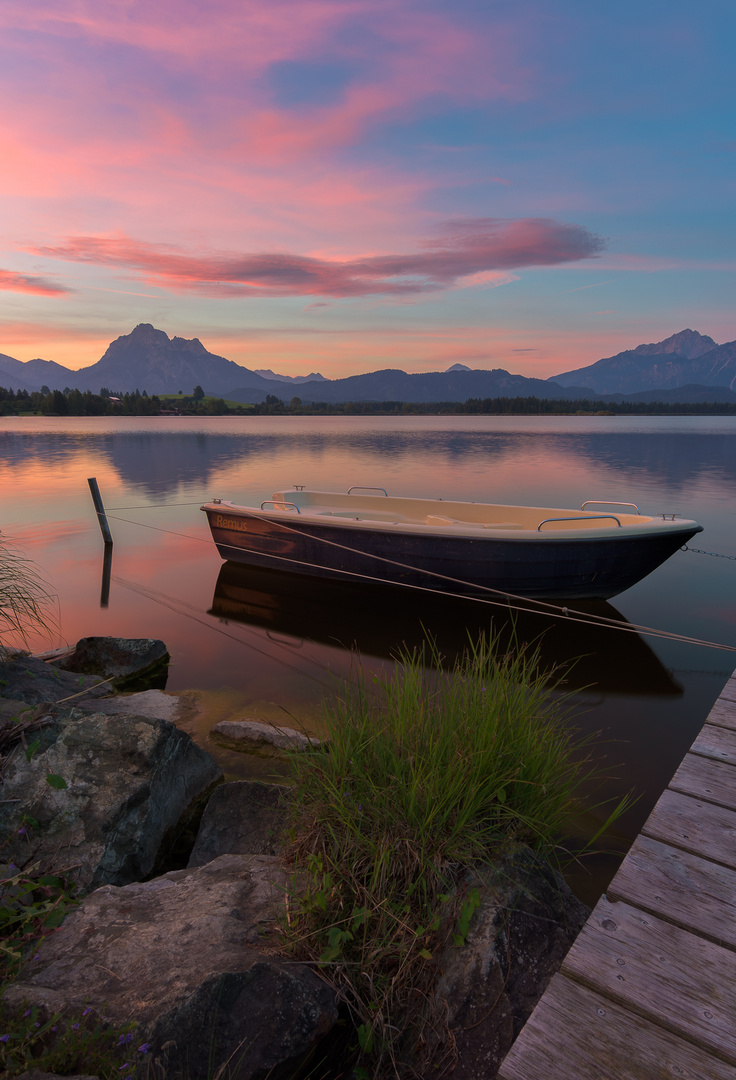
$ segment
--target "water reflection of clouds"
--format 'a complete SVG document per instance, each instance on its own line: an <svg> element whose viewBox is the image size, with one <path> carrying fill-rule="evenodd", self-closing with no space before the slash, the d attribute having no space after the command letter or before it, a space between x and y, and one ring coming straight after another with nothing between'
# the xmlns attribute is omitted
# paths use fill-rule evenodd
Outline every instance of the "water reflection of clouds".
<svg viewBox="0 0 736 1080"><path fill-rule="evenodd" d="M70 540L75 540L80 534L85 533L89 530L89 522L82 519L72 519L68 520L55 521L48 525L36 525L30 526L24 523L8 523L3 527L2 532L4 537L24 548L40 547L45 548L54 543L62 544Z"/></svg>

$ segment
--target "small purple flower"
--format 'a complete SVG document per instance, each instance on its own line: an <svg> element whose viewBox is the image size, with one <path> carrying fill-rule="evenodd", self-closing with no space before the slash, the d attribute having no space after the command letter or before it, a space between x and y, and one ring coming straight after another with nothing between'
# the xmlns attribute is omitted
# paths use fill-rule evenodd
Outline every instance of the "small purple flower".
<svg viewBox="0 0 736 1080"><path fill-rule="evenodd" d="M29 1009L23 1014L23 1018L25 1018L31 1015L31 1009Z"/></svg>
<svg viewBox="0 0 736 1080"><path fill-rule="evenodd" d="M129 1063L127 1062L120 1067L119 1067L118 1071L123 1071L129 1068Z"/></svg>
<svg viewBox="0 0 736 1080"><path fill-rule="evenodd" d="M92 1012L92 1007L88 1007L83 1011L82 1016L84 1017L88 1015L88 1014Z"/></svg>
<svg viewBox="0 0 736 1080"><path fill-rule="evenodd" d="M80 1024L78 1023L76 1023L72 1025L72 1030L79 1030L80 1026Z"/></svg>
<svg viewBox="0 0 736 1080"><path fill-rule="evenodd" d="M0 1036L0 1042L7 1042L9 1039L9 1035L5 1034L5 1035Z"/></svg>
<svg viewBox="0 0 736 1080"><path fill-rule="evenodd" d="M25 827L23 825L18 831L17 835L22 836L23 836L27 835L27 831Z"/></svg>
<svg viewBox="0 0 736 1080"><path fill-rule="evenodd" d="M143 1054L147 1053L149 1048L149 1044L146 1042L140 1046L138 1047L138 1051Z"/></svg>

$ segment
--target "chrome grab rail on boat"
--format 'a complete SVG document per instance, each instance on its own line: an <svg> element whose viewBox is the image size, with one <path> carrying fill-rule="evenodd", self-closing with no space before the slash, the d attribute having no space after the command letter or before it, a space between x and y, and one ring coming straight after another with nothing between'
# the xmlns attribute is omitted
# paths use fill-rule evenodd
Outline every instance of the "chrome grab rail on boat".
<svg viewBox="0 0 736 1080"><path fill-rule="evenodd" d="M282 509L291 508L295 509L299 515L301 512L299 508L295 503L282 501L283 500L265 500L260 504L260 509L263 510L266 505L271 505Z"/></svg>
<svg viewBox="0 0 736 1080"><path fill-rule="evenodd" d="M632 502L621 502L613 500L588 500L581 505L581 511L585 509L588 505L605 505L628 506L633 507L638 515L642 515L638 506Z"/></svg>
<svg viewBox="0 0 736 1080"><path fill-rule="evenodd" d="M349 488L347 493L350 494L355 490L374 491L378 491L382 492L387 498L388 496L386 489L379 487L364 486L356 485Z"/></svg>
<svg viewBox="0 0 736 1080"><path fill-rule="evenodd" d="M592 515L584 517L564 517L545 519L539 523L536 530L540 533L542 525L552 522L577 521L599 520L602 519L612 520L616 521L618 527L622 527L619 519L612 514L610 515Z"/></svg>

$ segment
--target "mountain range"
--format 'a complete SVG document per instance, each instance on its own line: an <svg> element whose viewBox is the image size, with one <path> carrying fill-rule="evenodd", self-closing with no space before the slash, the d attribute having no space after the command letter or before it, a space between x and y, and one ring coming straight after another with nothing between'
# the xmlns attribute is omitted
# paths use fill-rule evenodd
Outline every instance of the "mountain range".
<svg viewBox="0 0 736 1080"><path fill-rule="evenodd" d="M410 374L398 369L385 369L333 381L317 373L295 377L279 375L268 369L251 370L207 350L199 339L174 338L144 322L111 343L99 361L76 371L40 358L22 362L0 353L0 386L16 390L65 389L126 391L145 390L150 394L190 392L199 384L207 393L243 403L263 402L268 394L285 398L297 395L303 402L396 401L423 403L491 397L589 398L595 400L669 401L675 403L710 401L736 402L736 340L719 346L712 338L687 328L660 342L641 345L583 367L544 380L512 374L503 369L474 370L457 363L446 371Z"/></svg>

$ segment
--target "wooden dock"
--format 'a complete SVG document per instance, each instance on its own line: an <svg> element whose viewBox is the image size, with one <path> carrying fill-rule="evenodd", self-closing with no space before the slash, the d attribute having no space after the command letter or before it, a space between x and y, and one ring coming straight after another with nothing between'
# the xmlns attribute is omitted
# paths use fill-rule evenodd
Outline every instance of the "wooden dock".
<svg viewBox="0 0 736 1080"><path fill-rule="evenodd" d="M721 1080L736 1080L736 676L735 672L708 716L704 726L589 919L500 1068L499 1080Z"/></svg>

